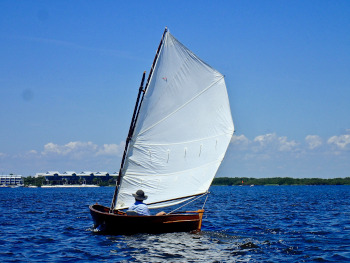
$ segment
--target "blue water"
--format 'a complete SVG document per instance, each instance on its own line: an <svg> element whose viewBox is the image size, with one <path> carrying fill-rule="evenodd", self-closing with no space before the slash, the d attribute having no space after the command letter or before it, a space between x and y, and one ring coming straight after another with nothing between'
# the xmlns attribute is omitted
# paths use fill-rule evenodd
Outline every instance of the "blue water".
<svg viewBox="0 0 350 263"><path fill-rule="evenodd" d="M350 262L350 186L266 186L244 187L215 186L210 189L211 193L207 202L201 234L173 233L153 235L143 234L128 236L118 236L100 235L93 232L88 205L97 202L108 206L114 191L113 187L52 189L30 188L0 188L0 262L178 262Z"/></svg>

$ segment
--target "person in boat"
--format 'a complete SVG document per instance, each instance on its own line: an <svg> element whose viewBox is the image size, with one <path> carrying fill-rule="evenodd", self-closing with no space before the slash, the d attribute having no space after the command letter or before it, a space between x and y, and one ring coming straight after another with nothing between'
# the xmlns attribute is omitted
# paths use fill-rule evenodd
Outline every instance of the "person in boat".
<svg viewBox="0 0 350 263"><path fill-rule="evenodd" d="M144 192L143 190L138 190L135 194L131 194L133 195L135 199L135 203L130 206L128 210L129 211L133 211L137 213L139 215L149 216L151 215L149 210L146 204L145 204L142 202L148 198L148 197ZM156 214L157 216L164 215L165 215L165 212L160 212Z"/></svg>

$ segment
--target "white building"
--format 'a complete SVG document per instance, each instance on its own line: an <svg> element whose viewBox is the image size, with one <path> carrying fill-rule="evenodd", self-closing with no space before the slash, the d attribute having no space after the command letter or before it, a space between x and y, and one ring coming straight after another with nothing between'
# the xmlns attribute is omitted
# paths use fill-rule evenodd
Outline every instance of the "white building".
<svg viewBox="0 0 350 263"><path fill-rule="evenodd" d="M0 185L4 186L7 185L7 186L20 185L22 186L23 184L23 177L20 175L0 175Z"/></svg>

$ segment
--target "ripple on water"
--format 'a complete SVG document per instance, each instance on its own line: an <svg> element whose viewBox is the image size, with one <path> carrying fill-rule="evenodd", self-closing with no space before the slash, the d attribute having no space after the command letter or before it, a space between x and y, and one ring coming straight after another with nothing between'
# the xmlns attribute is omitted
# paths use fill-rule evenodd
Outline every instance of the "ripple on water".
<svg viewBox="0 0 350 263"><path fill-rule="evenodd" d="M84 189L0 189L0 207L2 216L0 218L0 262L146 262L317 262L350 262L350 186L315 187L294 187L212 187L206 206L206 211L203 222L203 230L200 234L180 233L173 233L153 235L144 234L128 236L112 236L93 233L92 223L88 208L88 204L109 202L114 189L107 187ZM198 208L198 203L188 209Z"/></svg>

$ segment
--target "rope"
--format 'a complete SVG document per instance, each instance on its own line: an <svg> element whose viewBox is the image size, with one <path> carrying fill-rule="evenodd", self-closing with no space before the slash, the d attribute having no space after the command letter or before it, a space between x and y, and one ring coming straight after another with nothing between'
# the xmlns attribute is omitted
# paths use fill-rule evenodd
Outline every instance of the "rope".
<svg viewBox="0 0 350 263"><path fill-rule="evenodd" d="M207 192L207 194L206 198L202 207L203 210L204 208L204 207L208 198L209 194L208 196L209 192Z"/></svg>
<svg viewBox="0 0 350 263"><path fill-rule="evenodd" d="M205 195L207 195L207 197L205 201L205 203L208 197L209 192L207 192L193 199L189 202L181 206L166 214L167 215L168 215L174 212L187 205L191 203ZM203 207L204 209L204 204Z"/></svg>

